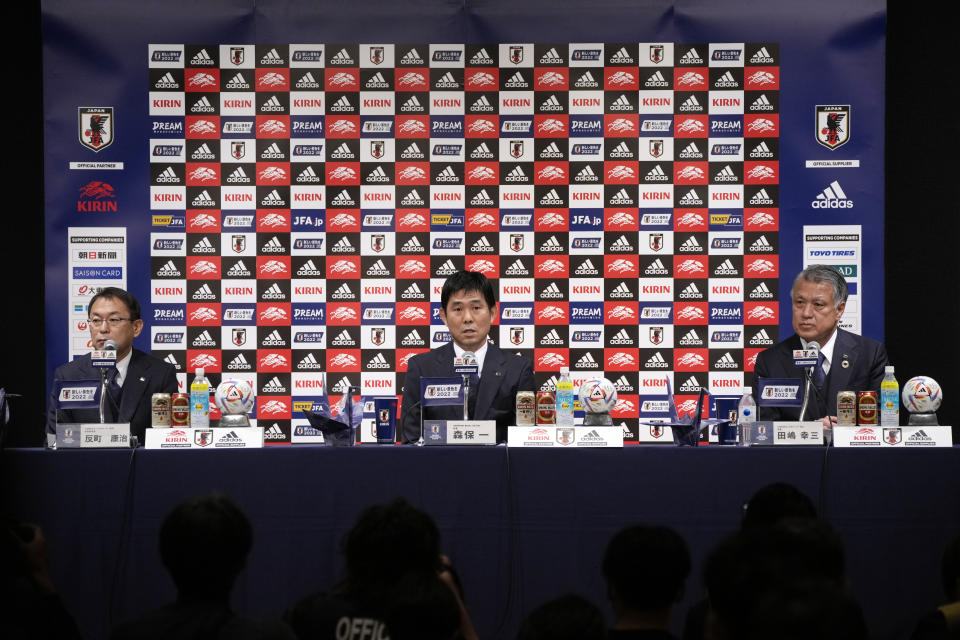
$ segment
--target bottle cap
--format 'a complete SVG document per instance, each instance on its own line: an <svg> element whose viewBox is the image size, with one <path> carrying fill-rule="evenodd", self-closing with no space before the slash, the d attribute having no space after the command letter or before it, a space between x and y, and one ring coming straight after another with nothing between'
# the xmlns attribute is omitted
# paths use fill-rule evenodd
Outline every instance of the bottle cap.
<svg viewBox="0 0 960 640"><path fill-rule="evenodd" d="M890 374L894 373L894 366L892 365L886 365L885 368L885 372L886 374Z"/></svg>
<svg viewBox="0 0 960 640"><path fill-rule="evenodd" d="M569 367L565 366L564 366L560 368L560 372L561 376L565 375L569 375Z"/></svg>
<svg viewBox="0 0 960 640"><path fill-rule="evenodd" d="M202 367L197 367L195 370L195 375L198 377L204 377L204 368Z"/></svg>

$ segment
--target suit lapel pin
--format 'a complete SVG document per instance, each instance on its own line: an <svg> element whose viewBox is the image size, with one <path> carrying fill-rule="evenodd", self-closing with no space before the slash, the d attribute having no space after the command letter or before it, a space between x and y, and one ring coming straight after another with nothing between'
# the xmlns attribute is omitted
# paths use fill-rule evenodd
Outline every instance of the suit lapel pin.
<svg viewBox="0 0 960 640"><path fill-rule="evenodd" d="M850 363L845 355L841 362L841 367L845 369L850 367Z"/></svg>
<svg viewBox="0 0 960 640"><path fill-rule="evenodd" d="M147 380L143 377L140 377L139 380L140 382L144 382Z"/></svg>

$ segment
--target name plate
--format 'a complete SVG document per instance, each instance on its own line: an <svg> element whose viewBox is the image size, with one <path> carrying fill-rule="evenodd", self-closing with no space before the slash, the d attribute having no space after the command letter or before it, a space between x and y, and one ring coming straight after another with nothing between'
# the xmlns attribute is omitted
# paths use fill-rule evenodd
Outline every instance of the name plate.
<svg viewBox="0 0 960 640"><path fill-rule="evenodd" d="M130 423L64 423L56 425L56 433L55 448L59 449L82 448L130 448Z"/></svg>
<svg viewBox="0 0 960 640"><path fill-rule="evenodd" d="M798 422L794 421L784 422L777 421L773 423L774 427L773 444L777 446L822 446L824 442L823 424L819 421L808 421Z"/></svg>
<svg viewBox="0 0 960 640"><path fill-rule="evenodd" d="M496 421L490 420L462 421L424 420L424 445L496 445Z"/></svg>
<svg viewBox="0 0 960 640"><path fill-rule="evenodd" d="M952 435L952 428L948 426L914 426L884 427L877 425L863 425L859 426L845 425L834 426L834 447L891 447L902 448L925 447L949 447L953 446Z"/></svg>
<svg viewBox="0 0 960 640"><path fill-rule="evenodd" d="M263 448L263 427L209 428L189 428L173 427L171 428L147 428L145 435L145 449L209 449L232 448Z"/></svg>
<svg viewBox="0 0 960 640"><path fill-rule="evenodd" d="M571 426L537 425L535 426L508 426L508 447L546 447L569 448L623 448L623 430L621 426Z"/></svg>

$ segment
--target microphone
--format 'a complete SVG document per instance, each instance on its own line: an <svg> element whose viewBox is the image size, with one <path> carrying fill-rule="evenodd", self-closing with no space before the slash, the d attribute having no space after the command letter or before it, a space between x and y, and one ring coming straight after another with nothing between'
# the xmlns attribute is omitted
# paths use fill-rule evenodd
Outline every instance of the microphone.
<svg viewBox="0 0 960 640"><path fill-rule="evenodd" d="M808 407L810 394L812 383L813 370L817 365L819 359L820 345L815 342L810 342L807 349L793 350L794 365L804 369L805 386L804 387L804 397L799 416L799 421L803 421Z"/></svg>
<svg viewBox="0 0 960 640"><path fill-rule="evenodd" d="M118 346L116 342L112 339L107 339L104 343L103 351L116 351Z"/></svg>
<svg viewBox="0 0 960 640"><path fill-rule="evenodd" d="M478 361L474 352L468 351L464 351L461 356L455 356L454 361L454 372L462 375L463 383L463 401L464 421L468 420L468 404L470 385L470 379L471 375L477 375L479 370Z"/></svg>
<svg viewBox="0 0 960 640"><path fill-rule="evenodd" d="M115 367L117 356L117 342L112 339L108 339L104 342L103 349L92 354L92 366L99 368L101 383L101 390L99 414L101 424L105 423L105 398L110 395L107 386L107 373L109 369ZM116 401L111 396L111 402L116 409Z"/></svg>

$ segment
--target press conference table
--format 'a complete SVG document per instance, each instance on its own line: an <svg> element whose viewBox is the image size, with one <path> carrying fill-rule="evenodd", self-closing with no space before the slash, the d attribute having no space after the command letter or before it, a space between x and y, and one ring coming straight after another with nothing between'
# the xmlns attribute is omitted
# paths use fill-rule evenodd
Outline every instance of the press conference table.
<svg viewBox="0 0 960 640"><path fill-rule="evenodd" d="M111 623L110 592L114 586L113 621L121 620L172 598L174 591L156 553L156 533L165 514L183 498L218 489L230 496L246 511L255 526L254 550L233 594L235 608L255 616L274 616L304 594L331 586L343 570L337 544L365 506L401 495L433 515L441 531L444 549L460 572L475 623L483 638L512 638L522 617L542 601L572 590L607 608L599 568L604 546L614 532L627 523L642 521L671 525L686 538L695 564L683 604L675 609L674 628L679 631L685 609L702 595L701 569L708 551L720 538L737 527L743 502L760 486L777 480L791 483L811 497L840 534L846 546L848 574L876 638L895 638L924 610L940 603L939 558L951 535L960 530L960 449L893 450L632 446L619 450L507 449L503 447L432 447L368 446L341 448L297 445L253 450L205 451L88 450L84 451L7 450L1 453L4 513L42 525L49 541L52 571L65 601L89 637L105 637Z"/></svg>

